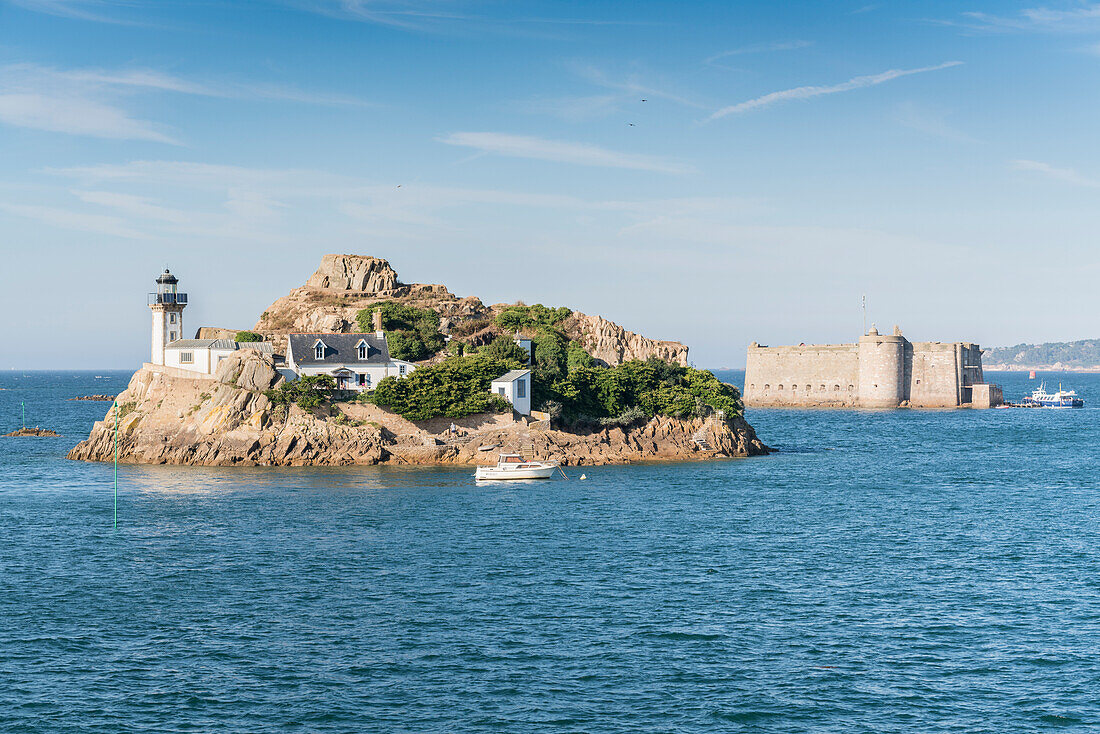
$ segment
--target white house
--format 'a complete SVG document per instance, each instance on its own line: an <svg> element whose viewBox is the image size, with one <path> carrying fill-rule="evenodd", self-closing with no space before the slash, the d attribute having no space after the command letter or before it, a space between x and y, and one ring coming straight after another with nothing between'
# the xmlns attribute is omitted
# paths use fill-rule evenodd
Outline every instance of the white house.
<svg viewBox="0 0 1100 734"><path fill-rule="evenodd" d="M492 381L490 392L500 395L511 403L515 411L523 415L531 415L531 370L513 370Z"/></svg>
<svg viewBox="0 0 1100 734"><path fill-rule="evenodd" d="M377 331L373 333L340 334L336 333L302 334L289 334L286 358L287 366L299 376L330 375L336 379L337 388L360 391L374 389L383 378L391 376L405 377L417 368L414 363L391 358L384 333Z"/></svg>
<svg viewBox="0 0 1100 734"><path fill-rule="evenodd" d="M221 361L240 349L250 349L271 355L273 350L271 342L239 342L229 339L179 339L165 346L163 352L165 366L181 369L205 375L213 375Z"/></svg>

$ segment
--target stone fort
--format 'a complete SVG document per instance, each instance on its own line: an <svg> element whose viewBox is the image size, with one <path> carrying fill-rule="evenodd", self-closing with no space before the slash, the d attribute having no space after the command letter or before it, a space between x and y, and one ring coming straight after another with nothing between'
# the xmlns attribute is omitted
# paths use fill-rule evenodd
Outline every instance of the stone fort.
<svg viewBox="0 0 1100 734"><path fill-rule="evenodd" d="M779 346L771 347L754 343L748 348L743 398L746 405L762 407L919 408L994 407L1002 402L1000 386L985 384L979 346L971 343L910 342L895 325L893 335L883 335L873 326L856 344Z"/></svg>

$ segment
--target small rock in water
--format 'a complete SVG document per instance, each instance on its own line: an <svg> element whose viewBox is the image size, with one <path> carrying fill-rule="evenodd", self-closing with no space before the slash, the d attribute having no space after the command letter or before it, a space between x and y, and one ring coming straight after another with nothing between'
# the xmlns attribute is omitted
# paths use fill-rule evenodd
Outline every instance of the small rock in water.
<svg viewBox="0 0 1100 734"><path fill-rule="evenodd" d="M97 394L95 395L90 395L74 397L69 399L71 401L98 401L111 402L115 400L116 396L112 395L105 395Z"/></svg>
<svg viewBox="0 0 1100 734"><path fill-rule="evenodd" d="M60 434L48 429L42 429L38 427L33 428L22 428L7 434L5 434L5 437L58 437Z"/></svg>

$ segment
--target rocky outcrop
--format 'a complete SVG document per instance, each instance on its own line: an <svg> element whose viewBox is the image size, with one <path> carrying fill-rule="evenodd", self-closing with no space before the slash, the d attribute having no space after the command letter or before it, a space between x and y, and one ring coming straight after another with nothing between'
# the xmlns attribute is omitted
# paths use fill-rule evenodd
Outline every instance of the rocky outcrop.
<svg viewBox="0 0 1100 734"><path fill-rule="evenodd" d="M439 284L401 284L396 273L386 260L362 256L329 254L323 256L321 264L305 286L295 289L267 308L253 329L274 341L278 350L286 333L303 333L349 332L359 330L355 314L379 301L392 300L421 308L432 308L440 314L442 331L449 333L467 324L485 325L472 342L476 345L490 341L501 331L491 324L492 318L508 304L487 307L476 297L459 298ZM581 342L593 357L611 366L630 360L655 358L686 365L688 348L681 343L648 339L600 316L590 316L577 312L564 325L568 337Z"/></svg>
<svg viewBox="0 0 1100 734"><path fill-rule="evenodd" d="M507 414L468 417L457 421L459 433L451 435L448 420L414 423L370 405L340 404L319 413L273 405L263 392L282 383L271 356L244 349L223 361L213 379L183 378L150 368L138 371L118 399L119 460L126 463L204 465L370 465L382 463L475 465L493 462L499 451L515 451L558 460L565 466L607 464L651 460L694 460L755 455L768 452L750 426L739 418L726 422L656 418L633 427L573 432L542 429L523 420L511 420ZM115 405L102 420L95 424L88 438L70 451L69 459L108 461L114 460ZM480 451L482 446L495 446L494 451Z"/></svg>
<svg viewBox="0 0 1100 734"><path fill-rule="evenodd" d="M58 437L61 435L50 429L43 429L39 427L33 428L21 428L4 435L4 437Z"/></svg>
<svg viewBox="0 0 1100 734"><path fill-rule="evenodd" d="M234 339L241 330L216 327L203 326L198 328L195 335L195 339Z"/></svg>
<svg viewBox="0 0 1100 734"><path fill-rule="evenodd" d="M110 402L114 401L116 396L112 395L98 394L88 395L69 398L68 401L91 401Z"/></svg>
<svg viewBox="0 0 1100 734"><path fill-rule="evenodd" d="M222 362L213 380L182 378L151 369L138 370L118 400L119 459L124 462L151 464L244 465L374 464L384 459L380 430L339 425L294 407L273 406L263 392L279 385L283 378L276 372L271 356L243 349ZM114 406L103 420L95 424L88 439L75 446L68 455L73 459L106 461L114 458Z"/></svg>
<svg viewBox="0 0 1100 734"><path fill-rule="evenodd" d="M688 347L680 342L652 340L629 331L621 326L600 316L591 316L575 311L565 323L566 334L571 338L579 341L592 357L614 367L626 361L655 358L665 361L687 366Z"/></svg>
<svg viewBox="0 0 1100 734"><path fill-rule="evenodd" d="M323 256L320 266L307 282L307 287L311 288L368 293L378 293L393 290L399 283L397 274L385 259L352 255L327 254Z"/></svg>

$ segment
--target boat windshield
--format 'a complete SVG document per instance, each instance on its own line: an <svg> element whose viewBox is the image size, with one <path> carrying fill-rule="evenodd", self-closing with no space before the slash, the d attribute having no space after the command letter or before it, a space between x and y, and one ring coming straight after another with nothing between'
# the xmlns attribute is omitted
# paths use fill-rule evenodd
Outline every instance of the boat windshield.
<svg viewBox="0 0 1100 734"><path fill-rule="evenodd" d="M523 463L523 458L517 455L502 455L500 458L501 463L517 463Z"/></svg>

